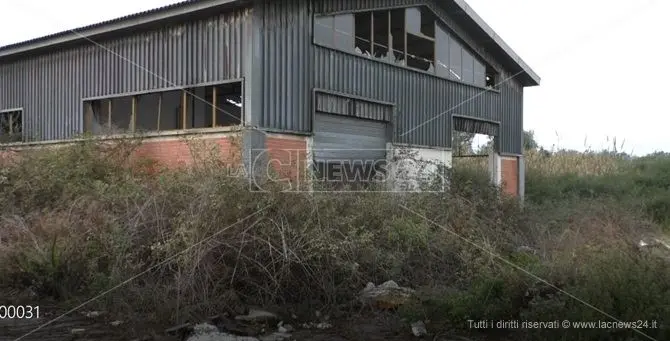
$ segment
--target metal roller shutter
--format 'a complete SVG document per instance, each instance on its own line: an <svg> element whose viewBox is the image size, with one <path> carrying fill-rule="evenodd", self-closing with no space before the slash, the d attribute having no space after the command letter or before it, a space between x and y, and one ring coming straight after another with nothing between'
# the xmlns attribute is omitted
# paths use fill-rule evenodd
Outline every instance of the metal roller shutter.
<svg viewBox="0 0 670 341"><path fill-rule="evenodd" d="M325 164L333 164L340 165L345 163L378 166L385 162L386 157L387 129L386 122L316 112L314 123L313 154L316 167L321 167Z"/></svg>

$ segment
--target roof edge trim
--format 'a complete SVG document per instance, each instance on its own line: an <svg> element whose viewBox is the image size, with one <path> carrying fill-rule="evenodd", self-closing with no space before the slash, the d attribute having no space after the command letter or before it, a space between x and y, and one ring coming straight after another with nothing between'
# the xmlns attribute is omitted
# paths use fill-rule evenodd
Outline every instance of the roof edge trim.
<svg viewBox="0 0 670 341"><path fill-rule="evenodd" d="M131 28L137 26L167 19L177 16L186 15L211 8L236 2L240 0L211 0L209 1L186 1L161 8L138 13L83 27L69 30L43 37L8 45L0 48L0 58L6 57L35 50L72 42L94 36Z"/></svg>
<svg viewBox="0 0 670 341"><path fill-rule="evenodd" d="M471 18L506 54L525 72L534 83L533 85L539 85L541 79L513 50L473 9L463 0L451 0L465 12L467 16Z"/></svg>

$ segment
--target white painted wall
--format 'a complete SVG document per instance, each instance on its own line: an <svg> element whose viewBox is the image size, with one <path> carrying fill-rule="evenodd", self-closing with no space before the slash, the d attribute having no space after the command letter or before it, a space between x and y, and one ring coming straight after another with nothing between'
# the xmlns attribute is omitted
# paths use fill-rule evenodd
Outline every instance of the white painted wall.
<svg viewBox="0 0 670 341"><path fill-rule="evenodd" d="M438 148L412 147L400 145L396 145L389 143L387 146L387 168L388 174L387 179L390 190L395 191L421 191L420 182L432 179L438 179L440 182L440 186L431 190L442 190L446 189L448 185L447 180L442 174L437 174L438 165L442 165L448 168L452 168L452 154L451 150Z"/></svg>

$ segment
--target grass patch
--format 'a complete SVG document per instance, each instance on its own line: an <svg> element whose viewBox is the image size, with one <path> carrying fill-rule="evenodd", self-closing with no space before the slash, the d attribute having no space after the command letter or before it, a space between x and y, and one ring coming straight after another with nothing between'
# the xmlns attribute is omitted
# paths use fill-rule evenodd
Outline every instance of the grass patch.
<svg viewBox="0 0 670 341"><path fill-rule="evenodd" d="M123 282L132 275L150 269L148 273L94 303L109 311L174 324L193 314L209 314L229 310L236 304L331 309L348 305L368 281L378 283L390 280L419 290L419 301L401 308L401 315L431 320L430 329L468 329L468 320L608 320L584 301L621 320L658 320L660 328L644 331L659 340L670 336L662 320L670 314L670 293L667 260L635 246L642 236L660 234L659 223L668 222L669 160L661 157L630 161L615 157L593 156L592 166L585 155L528 156L527 201L523 210L514 200L500 199L498 189L489 185L486 172L458 169L451 174L451 189L444 193L287 193L271 188L266 193L250 192L247 181L232 177L228 169L215 162L200 162L188 170L145 170L144 161L131 159L135 143L104 145L90 141L53 151L33 151L3 165L0 195L0 286L31 290L64 301L80 301ZM628 339L639 336L630 331L590 330L515 330L516 335L556 340ZM558 165L559 161L579 165L574 170ZM561 293L561 289L579 298L583 303ZM560 290L535 278L548 280ZM541 162L555 162L551 168Z"/></svg>

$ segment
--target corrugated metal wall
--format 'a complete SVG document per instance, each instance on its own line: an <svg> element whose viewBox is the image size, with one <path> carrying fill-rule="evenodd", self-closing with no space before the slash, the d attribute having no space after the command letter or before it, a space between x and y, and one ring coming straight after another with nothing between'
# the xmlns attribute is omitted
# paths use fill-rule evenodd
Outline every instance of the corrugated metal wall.
<svg viewBox="0 0 670 341"><path fill-rule="evenodd" d="M384 101L396 103L396 109L394 123L394 141L428 146L451 147L451 114L465 115L501 122L500 146L503 153L521 153L522 123L522 88L516 80L511 79L501 84L499 92L484 91L480 88L447 80L423 73L316 46L314 50L315 61L314 86ZM388 0L330 1L316 0L315 13L325 13L372 8L406 6L426 3L439 17L488 63L501 70L500 64L483 50L462 28L458 26L447 12L433 1L409 0ZM508 79L510 75L505 72L499 76L501 80Z"/></svg>
<svg viewBox="0 0 670 341"><path fill-rule="evenodd" d="M314 47L311 40L312 22L309 1L297 0L278 1L274 0L265 0L256 2L255 10L259 15L259 23L263 26L260 50L264 58L261 67L263 74L263 87L262 110L260 122L261 126L278 130L302 132L310 132L311 128L312 92L312 78L313 74L311 51Z"/></svg>
<svg viewBox="0 0 670 341"><path fill-rule="evenodd" d="M501 85L499 92L484 91L479 88L446 80L430 75L313 45L312 38L311 13L329 13L373 8L407 6L427 3L446 23L455 32L490 64L499 69L503 68L455 23L447 12L435 2L416 0L317 0L301 2L293 0L264 4L265 35L263 42L265 61L263 65L264 97L262 126L292 131L311 132L311 90L317 88L341 92L396 104L393 122L395 142L431 146L451 147L451 114L467 115L502 122L500 144L502 153L520 153L522 130L522 89L519 83L512 79ZM509 75L503 73L500 79L506 79Z"/></svg>
<svg viewBox="0 0 670 341"><path fill-rule="evenodd" d="M234 12L217 15L205 20L201 20L101 42L99 46L89 42L78 47L24 59L7 64L0 60L0 107L24 107L24 131L28 140L55 140L69 138L83 131L82 98L104 96L231 79L243 77L242 45L246 40L245 24L251 17L251 9L241 9Z"/></svg>

